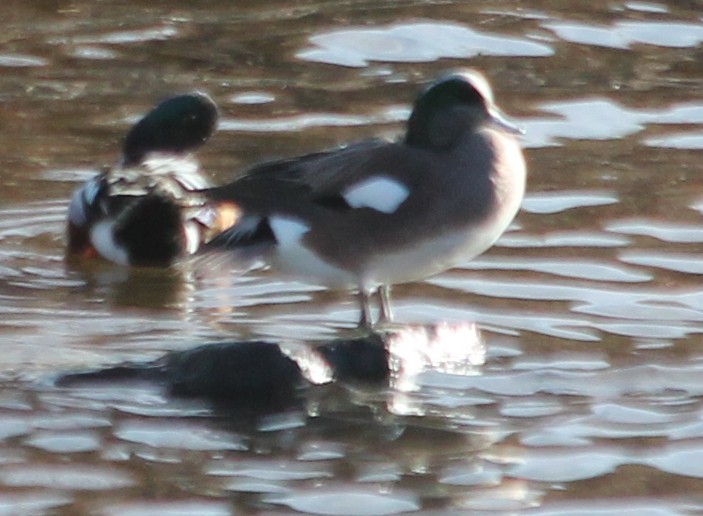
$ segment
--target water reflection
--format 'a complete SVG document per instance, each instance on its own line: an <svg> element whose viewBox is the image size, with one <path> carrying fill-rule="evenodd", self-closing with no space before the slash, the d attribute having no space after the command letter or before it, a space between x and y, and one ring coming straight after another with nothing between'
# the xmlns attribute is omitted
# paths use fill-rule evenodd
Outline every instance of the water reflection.
<svg viewBox="0 0 703 516"><path fill-rule="evenodd" d="M388 515L404 513L418 510L420 506L415 495L410 491L403 493L397 491L392 494L379 493L374 489L366 489L341 485L337 488L315 489L309 492L303 490L282 496L272 496L268 498L269 503L282 504L300 512L324 515L346 515L350 507L354 507L354 513L360 515Z"/></svg>
<svg viewBox="0 0 703 516"><path fill-rule="evenodd" d="M679 133L658 137L652 137L645 140L645 144L654 147L678 149L703 149L703 133L698 132L698 133L687 132L685 133Z"/></svg>
<svg viewBox="0 0 703 516"><path fill-rule="evenodd" d="M479 55L506 56L544 57L554 55L550 46L527 39L484 33L465 26L449 23L425 22L423 23L400 24L370 29L362 28L343 30L313 35L310 40L314 47L300 51L295 55L300 59L343 66L360 67L367 66L370 61L393 62L422 62L435 61L441 58L468 58Z"/></svg>
<svg viewBox="0 0 703 516"><path fill-rule="evenodd" d="M60 425L53 432L42 431L33 418L20 418L24 425L15 429L16 436L27 436L26 442L45 451L53 451L55 446L64 447L64 453L101 453L109 464L127 459L122 448L154 465L181 462L180 453L212 454L203 471L209 483L227 492L257 494L263 502L321 514L348 514L351 502L359 514L393 514L419 507L418 495L411 490L382 493L375 486L380 482L399 481L409 468L419 472L430 467L438 450L466 461L467 451L473 456L496 440L492 432L481 433L479 420L473 423L477 431L467 436L444 430L434 409L426 412L426 418L403 420L398 415L408 416L408 401L418 408L439 401L431 397L423 401L423 377L440 373L455 375L480 374L478 367L485 361L485 349L475 324L400 328L389 330L387 343L377 342L382 351L388 345L388 353L366 354L352 369L349 361L357 361L360 342L335 342L323 356L335 365L342 364L347 383L343 386L323 385L311 393L307 418L295 418L296 410L273 414L262 413L253 419L242 418L242 412L218 404L215 412L203 412L204 405L163 397L157 385L121 388L122 381L132 384L129 375L116 378L114 367L101 373L70 377L71 388L41 392L39 405L69 409L63 424L64 415L54 419ZM337 442L340 431L374 450L368 463L359 465L358 486L351 482L326 482L324 489L312 488L303 482L335 478L333 463L345 459L351 450ZM80 489L120 489L128 486L131 478L120 476L121 468L89 471L97 476ZM71 468L50 465L30 470L38 478L50 478L58 472L67 477L56 489L75 489L69 484L75 476ZM368 376L369 359L389 364L387 389ZM177 375L184 375L183 366L198 371L202 382L214 376L191 360L196 355L188 351L174 355L188 358L175 369ZM459 464L442 474L447 485L467 485L467 473L459 473ZM300 447L295 460L269 458L273 449L287 449ZM108 406L117 411L108 426L100 420L90 420L89 413L102 414ZM18 466L6 474L10 484L17 486L28 469ZM475 478L474 486L493 485L498 471ZM244 458L236 455L257 449L258 457ZM33 402L24 408L28 415L37 412ZM81 387L82 381L96 382L87 391ZM222 345L213 345L213 353L226 349ZM197 418L187 422L183 416L189 413ZM77 418L72 412L77 410L86 415ZM71 428L85 428L79 431L65 434ZM244 362L241 372L254 364ZM476 469L471 461L462 467ZM32 486L49 487L39 481ZM228 348L237 351L236 343Z"/></svg>
<svg viewBox="0 0 703 516"><path fill-rule="evenodd" d="M563 211L580 207L597 206L601 206L618 203L617 195L611 192L601 191L592 191L594 192L581 191L575 192L571 191L561 191L559 192L542 192L529 194L523 202L522 209L531 213L546 214L558 213Z"/></svg>
<svg viewBox="0 0 703 516"><path fill-rule="evenodd" d="M187 308L194 289L193 272L186 267L179 267L164 269L145 267L125 267L97 260L77 260L70 260L67 273L72 280L80 280L80 289L87 294L103 297L116 307L139 307L155 309L166 308Z"/></svg>
<svg viewBox="0 0 703 516"><path fill-rule="evenodd" d="M677 48L694 47L703 42L703 24L699 23L656 21L639 22L635 21L623 21L617 22L610 26L589 25L576 22L560 22L546 22L545 27L555 32L563 40L575 43L621 49L628 49L634 44L643 44Z"/></svg>
<svg viewBox="0 0 703 516"><path fill-rule="evenodd" d="M8 54L0 56L0 66L7 67L37 67L46 65L49 62L42 58L28 55Z"/></svg>
<svg viewBox="0 0 703 516"><path fill-rule="evenodd" d="M542 147L552 145L558 145L561 138L604 140L622 138L642 132L648 125L659 124L698 124L703 122L703 107L698 103L676 104L665 110L644 110L627 108L609 99L586 98L573 101L548 103L541 106L540 110L557 115L557 119L526 120L522 122L527 127L526 144L530 147ZM646 141L658 141L656 139Z"/></svg>
<svg viewBox="0 0 703 516"><path fill-rule="evenodd" d="M144 382L165 388L164 392L176 397L199 398L216 401L220 407L250 407L256 411L265 408L269 411L280 406L297 406L303 389L328 384L335 381L353 385L388 386L389 392L379 391L373 395L389 396L388 406L402 412L400 398L405 399L405 394L419 390L420 377L428 373L459 376L480 374L480 366L485 363L486 349L477 326L473 323L453 324L442 323L437 325L413 326L399 326L357 337L342 338L322 343L308 343L249 341L208 344L183 351L172 352L154 361L129 363L91 371L63 374L57 379L60 386L104 385L109 388L112 384L132 386Z"/></svg>

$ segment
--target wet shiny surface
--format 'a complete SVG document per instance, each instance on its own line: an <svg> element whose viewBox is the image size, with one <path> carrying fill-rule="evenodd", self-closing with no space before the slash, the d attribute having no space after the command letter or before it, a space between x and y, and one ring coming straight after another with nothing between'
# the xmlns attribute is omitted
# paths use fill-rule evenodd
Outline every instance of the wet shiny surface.
<svg viewBox="0 0 703 516"><path fill-rule="evenodd" d="M703 148L703 5L698 1L530 2L375 2L209 2L207 7L174 7L168 2L9 1L3 7L5 31L0 39L0 178L0 378L0 514L328 514L469 513L693 515L702 512L703 395L703 291L700 287L703 197L700 156ZM156 387L118 386L84 390L52 388L48 380L61 370L147 358L211 341L254 337L299 342L339 337L353 327L358 313L353 296L281 279L266 270L237 275L225 265L204 270L125 270L105 264L66 264L63 255L63 222L71 190L114 158L128 125L166 95L197 89L208 91L223 109L220 131L199 155L217 181L224 181L250 162L303 152L376 134L397 135L420 83L457 64L475 66L492 78L498 103L524 127L530 174L523 210L498 246L471 263L423 282L399 286L393 291L399 323L477 322L488 353L484 367L464 367L469 351L423 355L387 390L331 388L301 407L256 418L218 412L205 402L167 399Z"/></svg>

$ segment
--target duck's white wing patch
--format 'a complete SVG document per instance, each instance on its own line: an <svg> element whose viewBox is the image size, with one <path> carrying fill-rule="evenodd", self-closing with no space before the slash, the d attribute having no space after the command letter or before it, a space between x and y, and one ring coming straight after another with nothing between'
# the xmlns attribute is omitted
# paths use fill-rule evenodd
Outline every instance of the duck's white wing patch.
<svg viewBox="0 0 703 516"><path fill-rule="evenodd" d="M360 208L367 207L388 214L393 213L407 198L410 192L407 186L395 179L387 176L374 176L360 182L352 185L343 192L343 197L349 206L353 208Z"/></svg>

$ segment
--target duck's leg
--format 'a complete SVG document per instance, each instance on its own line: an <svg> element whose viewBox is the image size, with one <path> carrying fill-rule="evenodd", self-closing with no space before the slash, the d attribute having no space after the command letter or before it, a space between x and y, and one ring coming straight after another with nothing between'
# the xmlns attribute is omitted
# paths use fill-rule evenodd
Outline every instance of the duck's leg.
<svg viewBox="0 0 703 516"><path fill-rule="evenodd" d="M371 328L373 325L370 306L370 292L363 288L359 288L358 294L358 298L360 307L360 317L359 326L365 328Z"/></svg>
<svg viewBox="0 0 703 516"><path fill-rule="evenodd" d="M390 285L382 285L378 288L378 292L380 303L381 315L380 313L379 323L387 323L392 322L393 317L390 299Z"/></svg>

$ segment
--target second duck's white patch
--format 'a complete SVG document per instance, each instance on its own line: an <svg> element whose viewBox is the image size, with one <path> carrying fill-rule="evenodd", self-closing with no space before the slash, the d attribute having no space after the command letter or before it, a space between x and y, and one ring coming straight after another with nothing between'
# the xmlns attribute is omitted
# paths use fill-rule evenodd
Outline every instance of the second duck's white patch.
<svg viewBox="0 0 703 516"><path fill-rule="evenodd" d="M304 277L317 284L334 285L355 284L355 278L347 272L326 262L304 245L303 239L308 232L310 228L303 220L296 218L279 215L269 217L269 224L277 242L276 249L272 258L272 264L282 272Z"/></svg>
<svg viewBox="0 0 703 516"><path fill-rule="evenodd" d="M305 233L309 231L309 226L299 219L290 217L280 216L270 216L269 221L270 227L280 247L283 249L300 246L300 241Z"/></svg>
<svg viewBox="0 0 703 516"><path fill-rule="evenodd" d="M393 178L386 176L374 176L353 185L348 188L343 192L343 196L346 202L353 208L360 208L367 207L388 214L395 212L398 207L406 200L410 192L407 186Z"/></svg>

